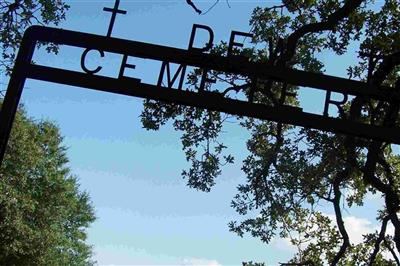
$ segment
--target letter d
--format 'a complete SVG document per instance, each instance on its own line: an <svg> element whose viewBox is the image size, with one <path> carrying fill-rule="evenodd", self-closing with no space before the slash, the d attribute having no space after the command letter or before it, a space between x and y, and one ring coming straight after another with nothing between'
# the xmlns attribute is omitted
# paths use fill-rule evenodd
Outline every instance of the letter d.
<svg viewBox="0 0 400 266"><path fill-rule="evenodd" d="M202 52L209 50L212 48L214 38L214 34L211 28L205 25L193 24L193 26L190 38L188 50L196 50ZM199 48L193 47L196 33L197 29L203 29L209 32L209 41L203 48Z"/></svg>

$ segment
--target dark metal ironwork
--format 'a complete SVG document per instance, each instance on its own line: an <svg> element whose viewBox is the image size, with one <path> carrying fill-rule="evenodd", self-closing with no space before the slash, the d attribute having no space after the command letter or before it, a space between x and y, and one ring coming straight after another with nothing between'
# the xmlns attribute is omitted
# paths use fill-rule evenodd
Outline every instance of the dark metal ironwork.
<svg viewBox="0 0 400 266"><path fill-rule="evenodd" d="M360 123L348 120L303 112L302 109L283 105L270 106L228 98L221 93L202 90L196 92L172 88L176 75L172 79L168 71L168 87L162 86L160 81L157 85L142 83L140 79L127 77L123 75L125 67L134 68L134 65L126 64L129 56L156 60L161 61L164 68L161 72L160 77L170 62L180 64L180 72L187 66L194 66L206 70L214 70L262 79L269 79L295 85L323 90L328 93L335 92L367 97L391 102L400 100L400 94L384 86L377 86L363 82L325 75L286 68L268 66L261 63L239 60L235 56L225 57L203 53L201 49L190 49L186 50L146 43L65 30L38 26L32 26L25 33L0 114L0 160L2 161L13 121L25 80L28 78L87 88L107 92L158 100L173 103L219 111L231 114L269 120L311 128L385 141L400 144L400 129ZM85 73L32 64L31 60L35 45L39 41L48 42L119 54L123 55L123 60L118 78L96 75L90 71ZM342 102L330 100L330 95L327 103L339 106Z"/></svg>
<svg viewBox="0 0 400 266"><path fill-rule="evenodd" d="M116 0L114 6L114 8L109 8L105 7L104 6L103 11L110 12L112 13L110 22L107 34L107 37L111 37L112 31L115 23L116 15L119 14L127 14L127 11L118 9L119 8L120 0Z"/></svg>

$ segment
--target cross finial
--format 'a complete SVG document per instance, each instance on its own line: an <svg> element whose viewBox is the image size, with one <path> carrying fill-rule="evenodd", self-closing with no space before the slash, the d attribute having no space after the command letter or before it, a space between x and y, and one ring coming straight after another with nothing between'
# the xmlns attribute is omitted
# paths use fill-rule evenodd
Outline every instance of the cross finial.
<svg viewBox="0 0 400 266"><path fill-rule="evenodd" d="M103 11L109 12L113 13L112 14L108 30L107 35L107 37L110 37L114 26L115 20L117 14L125 14L128 12L124 10L120 10L118 9L120 2L120 0L116 0L115 3L114 8L109 8L105 7L104 6Z"/></svg>

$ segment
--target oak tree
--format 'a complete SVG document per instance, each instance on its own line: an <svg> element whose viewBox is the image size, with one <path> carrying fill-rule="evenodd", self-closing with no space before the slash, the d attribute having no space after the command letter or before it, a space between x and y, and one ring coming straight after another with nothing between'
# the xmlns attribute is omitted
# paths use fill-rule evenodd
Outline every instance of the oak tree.
<svg viewBox="0 0 400 266"><path fill-rule="evenodd" d="M230 230L241 236L248 233L269 244L275 236L289 238L299 251L286 265L395 265L399 265L400 239L399 209L400 205L400 158L390 143L331 133L274 122L236 116L236 122L249 131L251 136L247 141L248 156L242 163L242 169L248 181L237 186L238 192L231 205L244 218L239 221L232 221L229 225ZM271 66L285 67L320 73L325 72L325 63L320 54L330 52L330 61L356 48L353 64L347 67L348 77L378 86L385 85L397 93L400 89L400 4L398 0L373 1L351 0L285 0L279 5L254 8L250 21L253 47L235 52L247 56L252 60ZM219 137L227 116L217 112L147 100L142 115L142 121L145 128L155 130L171 119L176 130L182 131L182 143L190 168L181 172L190 187L209 192L220 174L222 165L234 162L232 155L225 153L226 148ZM222 92L231 97L244 97L252 102L275 106L284 105L299 106L298 87L272 80L253 80L249 77L210 71L207 77L216 79L219 83L206 86L209 91ZM395 101L389 103L363 97L354 97L348 101L339 115L340 119L370 123L374 125L399 126L399 103ZM362 243L351 243L349 236L349 228L345 227L343 209L355 206L363 206L369 193L380 195L384 203L375 215L380 228L374 232L364 235ZM188 76L188 90L198 91L202 71L197 69ZM227 48L225 42L213 47L212 53L227 56ZM322 205L332 208L333 218L318 207ZM389 235L388 228L391 224L394 228L394 233ZM297 96L288 98L289 93Z"/></svg>

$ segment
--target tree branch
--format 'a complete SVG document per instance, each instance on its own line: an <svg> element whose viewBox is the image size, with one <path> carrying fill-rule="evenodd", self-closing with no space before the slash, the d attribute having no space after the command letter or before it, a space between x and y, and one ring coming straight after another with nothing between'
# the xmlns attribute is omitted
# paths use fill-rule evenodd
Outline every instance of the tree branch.
<svg viewBox="0 0 400 266"><path fill-rule="evenodd" d="M246 84L239 85L226 88L222 93L223 96L226 96L227 93L231 91L235 91L237 93L241 90L246 88L249 87L249 84L246 83Z"/></svg>
<svg viewBox="0 0 400 266"><path fill-rule="evenodd" d="M371 185L385 195L385 201L389 217L392 223L395 228L394 240L397 248L400 252L400 222L397 215L397 211L399 210L400 200L397 194L390 185L383 183L380 179L375 176L376 168L376 164L379 158L381 152L380 148L382 143L377 141L373 141L369 147L368 151L367 160L364 169L364 173L363 178L367 184Z"/></svg>
<svg viewBox="0 0 400 266"><path fill-rule="evenodd" d="M342 245L330 265L337 265L337 264L344 255L347 249L350 245L349 237L345 227L340 207L340 201L342 193L341 194L340 187L340 183L347 178L350 172L350 168L347 166L344 170L339 173L333 182L334 197L333 202L336 219L336 223L337 223L340 234L342 235L343 241Z"/></svg>
<svg viewBox="0 0 400 266"><path fill-rule="evenodd" d="M384 239L384 244L386 247L391 253L393 257L394 258L397 265L398 266L400 266L400 261L392 247L387 241L388 240Z"/></svg>
<svg viewBox="0 0 400 266"><path fill-rule="evenodd" d="M200 14L203 12L201 10L197 8L195 4L190 0L186 0L187 4L191 6L198 14Z"/></svg>
<svg viewBox="0 0 400 266"><path fill-rule="evenodd" d="M399 210L400 203L400 199L394 187L392 187L390 183L388 184L383 183L379 178L375 177L376 167L377 162L380 160L381 152L382 142L373 141L368 148L368 152L367 159L364 169L364 173L363 177L366 182L372 186L377 189L385 195L385 202L389 217L395 229L394 236L394 240L397 249L400 253L400 221L397 215L397 211ZM396 65L392 63L385 63L385 60L379 68L375 73L373 78L375 83L381 80L381 83L385 79L381 77L381 73L385 72L390 74L391 70L386 66L390 66L393 69ZM384 125L393 125L396 121L392 118L396 116L394 116L393 112L398 113L398 108L390 108L390 111L385 113ZM398 81L395 88L396 90L400 90L400 82ZM382 72L378 70L382 68Z"/></svg>
<svg viewBox="0 0 400 266"><path fill-rule="evenodd" d="M285 4L280 4L282 5L275 5L267 8L264 10L269 11L279 9L281 9L281 16L283 12L283 8L287 7L286 6Z"/></svg>
<svg viewBox="0 0 400 266"><path fill-rule="evenodd" d="M215 0L217 1L202 14L204 15L211 11L219 2L219 0ZM229 7L229 2L228 5Z"/></svg>
<svg viewBox="0 0 400 266"><path fill-rule="evenodd" d="M374 249L370 257L369 265L373 265L375 261L377 255L380 249L380 245L383 240L384 242L386 230L388 221L389 221L389 216L385 216L387 217L384 217L379 235L374 245Z"/></svg>
<svg viewBox="0 0 400 266"><path fill-rule="evenodd" d="M342 7L335 12L328 16L327 20L323 22L314 23L308 24L299 28L299 29L292 33L288 38L287 42L286 51L280 63L284 64L293 57L298 42L300 38L309 33L313 33L318 32L329 30L333 30L341 20L347 17L359 7L363 1L361 0L351 0L346 2Z"/></svg>
<svg viewBox="0 0 400 266"><path fill-rule="evenodd" d="M380 85L385 79L390 72L398 65L400 65L400 52L396 52L388 56L385 56L382 62L374 73L373 76L372 83Z"/></svg>

